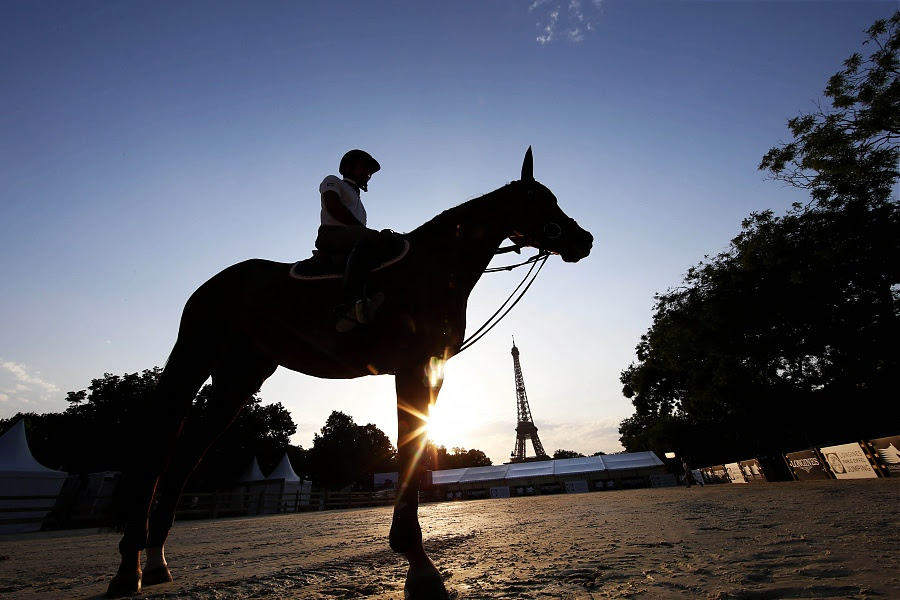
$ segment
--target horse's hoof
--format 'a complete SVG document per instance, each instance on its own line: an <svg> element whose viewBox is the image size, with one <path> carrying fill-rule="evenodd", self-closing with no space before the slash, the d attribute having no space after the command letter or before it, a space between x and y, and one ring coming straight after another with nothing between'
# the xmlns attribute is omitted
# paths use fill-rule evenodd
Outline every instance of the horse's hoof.
<svg viewBox="0 0 900 600"><path fill-rule="evenodd" d="M450 596L445 587L439 572L435 569L434 571L415 576L408 576L404 588L404 600L449 600Z"/></svg>
<svg viewBox="0 0 900 600"><path fill-rule="evenodd" d="M142 581L140 571L136 574L129 574L117 573L110 582L106 594L106 598L119 598L141 594Z"/></svg>
<svg viewBox="0 0 900 600"><path fill-rule="evenodd" d="M144 586L150 586L165 583L172 582L173 578L167 566L163 565L143 572L142 582Z"/></svg>

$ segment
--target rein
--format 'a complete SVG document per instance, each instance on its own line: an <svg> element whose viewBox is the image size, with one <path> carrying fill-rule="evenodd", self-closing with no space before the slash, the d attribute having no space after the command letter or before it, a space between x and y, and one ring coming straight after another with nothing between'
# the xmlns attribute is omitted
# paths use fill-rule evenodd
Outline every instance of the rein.
<svg viewBox="0 0 900 600"><path fill-rule="evenodd" d="M510 295L501 305L494 314L490 316L482 326L467 338L463 342L457 354L468 348L478 341L499 323L521 299L528 290L545 264L551 253L541 249L538 254L520 263L502 267L487 268L484 273L491 273L503 271L509 271L520 266L532 264L523 279ZM522 246L517 245L498 249L494 254L501 254L513 251L519 254ZM507 307L509 303L523 285L525 285L518 297ZM534 271L539 262L540 266Z"/></svg>

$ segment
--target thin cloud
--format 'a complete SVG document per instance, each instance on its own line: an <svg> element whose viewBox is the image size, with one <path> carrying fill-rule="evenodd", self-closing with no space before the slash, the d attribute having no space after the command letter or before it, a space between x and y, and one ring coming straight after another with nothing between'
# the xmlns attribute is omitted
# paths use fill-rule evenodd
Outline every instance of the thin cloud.
<svg viewBox="0 0 900 600"><path fill-rule="evenodd" d="M17 391L26 391L36 387L44 391L45 394L51 394L60 391L55 384L45 381L36 375L29 373L25 366L11 361L2 361L0 365L3 369L12 375L19 383L16 384Z"/></svg>
<svg viewBox="0 0 900 600"><path fill-rule="evenodd" d="M557 40L561 40L578 43L584 40L586 35L593 32L602 14L602 0L591 0L587 2L580 0L533 0L529 5L529 14L534 14L538 16L537 27L540 32L535 41L543 45Z"/></svg>
<svg viewBox="0 0 900 600"><path fill-rule="evenodd" d="M539 435L546 451L551 455L557 449L573 450L588 454L599 451L603 451L608 453L617 452L622 449L619 439L620 435L618 431L619 423L617 419L609 417L591 421L569 422L550 422L542 424L536 423L540 430Z"/></svg>

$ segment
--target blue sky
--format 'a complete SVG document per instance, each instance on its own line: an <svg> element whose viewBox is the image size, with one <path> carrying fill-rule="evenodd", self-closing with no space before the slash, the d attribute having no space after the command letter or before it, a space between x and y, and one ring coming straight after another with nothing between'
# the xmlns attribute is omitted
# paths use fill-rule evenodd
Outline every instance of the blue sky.
<svg viewBox="0 0 900 600"><path fill-rule="evenodd" d="M699 2L506 0L447 2L37 2L7 0L0 7L0 419L22 411L62 411L66 392L83 389L105 373L124 374L163 364L173 343L184 301L205 279L232 263L254 256L289 262L309 256L318 223L318 184L349 147L367 148L383 165L364 197L372 227L409 231L440 211L517 179L526 147L534 145L535 177L554 191L563 208L596 236L593 254L577 265L552 259L521 304L487 338L449 362L436 416L437 442L483 450L497 463L506 461L515 443L515 400L510 336L517 338L530 405L544 446L588 452L619 450L617 424L633 412L617 378L652 321L653 294L678 284L689 266L726 248L749 212L768 209L781 213L806 195L765 178L755 169L766 149L789 137L786 119L813 110L828 79L861 44L866 27L896 11L896 1ZM396 439L393 380L386 376L344 382L322 381L280 369L261 389L263 401L284 403L299 426L293 441L306 447L332 410L343 410L361 424L372 422ZM517 273L485 276L470 300L470 324L481 324L518 283Z"/></svg>

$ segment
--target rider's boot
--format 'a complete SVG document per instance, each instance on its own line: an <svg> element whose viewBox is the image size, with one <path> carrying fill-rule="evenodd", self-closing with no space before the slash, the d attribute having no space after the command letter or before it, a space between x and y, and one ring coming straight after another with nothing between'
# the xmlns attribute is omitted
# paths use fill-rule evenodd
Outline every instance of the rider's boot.
<svg viewBox="0 0 900 600"><path fill-rule="evenodd" d="M348 257L344 275L343 286L344 297L350 299L349 303L339 307L340 312L345 312L336 325L336 331L341 332L348 332L360 324L367 324L373 320L375 313L384 301L385 297L381 291L369 297L366 291L366 280L369 269L373 266L370 254L361 244L357 244Z"/></svg>

